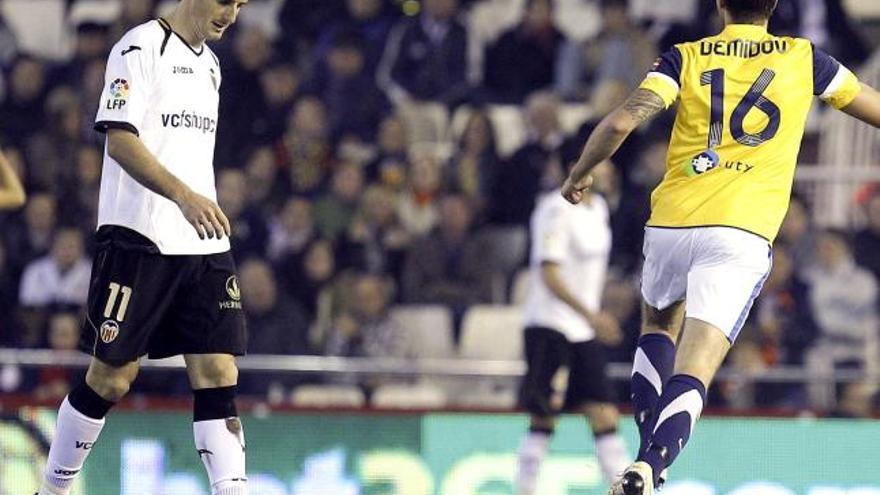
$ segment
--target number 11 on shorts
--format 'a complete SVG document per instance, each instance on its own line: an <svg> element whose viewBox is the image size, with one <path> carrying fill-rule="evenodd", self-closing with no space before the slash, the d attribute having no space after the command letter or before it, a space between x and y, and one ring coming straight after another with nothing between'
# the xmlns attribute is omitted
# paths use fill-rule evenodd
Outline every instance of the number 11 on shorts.
<svg viewBox="0 0 880 495"><path fill-rule="evenodd" d="M129 286L120 286L118 283L112 282L109 285L110 294L107 301L103 314L105 318L111 318L118 297L121 291L122 297L117 310L115 320L119 322L123 321L126 313L132 290Z"/></svg>

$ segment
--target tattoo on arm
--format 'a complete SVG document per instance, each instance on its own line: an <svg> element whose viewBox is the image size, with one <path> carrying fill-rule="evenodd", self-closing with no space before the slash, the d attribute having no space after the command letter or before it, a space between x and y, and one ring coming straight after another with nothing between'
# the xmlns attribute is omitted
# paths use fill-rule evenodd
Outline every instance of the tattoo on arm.
<svg viewBox="0 0 880 495"><path fill-rule="evenodd" d="M624 110L631 115L639 125L665 109L665 105L663 100L658 95L652 91L640 88L631 95L624 105Z"/></svg>

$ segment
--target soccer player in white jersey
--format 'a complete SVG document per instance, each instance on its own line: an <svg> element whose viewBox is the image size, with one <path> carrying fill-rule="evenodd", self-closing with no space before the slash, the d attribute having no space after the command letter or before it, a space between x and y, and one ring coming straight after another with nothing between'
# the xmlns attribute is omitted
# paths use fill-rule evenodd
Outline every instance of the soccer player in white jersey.
<svg viewBox="0 0 880 495"><path fill-rule="evenodd" d="M797 159L810 107L817 96L835 108L875 126L880 126L880 93L860 83L853 73L807 39L774 36L766 30L778 0L715 0L726 26L718 35L674 46L659 58L637 91L598 125L563 187L563 195L574 204L590 186L590 170L613 154L638 125L678 102L663 182L652 193L652 209L645 236L642 281L643 310L642 333L634 360L631 391L641 441L637 459L611 487L609 495L650 495L665 479L664 473L685 448L704 407L708 387L742 327L771 267L771 246L788 207Z"/></svg>
<svg viewBox="0 0 880 495"><path fill-rule="evenodd" d="M605 371L607 360L600 341L613 343L620 340L620 329L613 317L601 311L601 297L604 287L611 243L608 207L603 197L592 194L578 205L568 204L557 190L540 198L531 217L530 287L525 304L525 349L527 368L520 391L520 403L531 415L529 431L521 443L518 456L518 469L515 481L517 495L535 495L540 466L550 446L559 410L552 404L553 378L562 365L568 365L569 372L563 411L585 414L595 437L595 446L600 468L606 480L612 482L628 466L631 459L618 432L619 415Z"/></svg>
<svg viewBox="0 0 880 495"><path fill-rule="evenodd" d="M153 20L129 30L110 52L95 128L107 134L99 202L97 245L82 342L84 348L94 356L84 382L75 387L62 403L39 495L66 495L98 438L109 409L125 395L136 376L140 357L160 358L183 354L194 395L194 435L196 448L206 468L213 495L246 495L245 442L234 400L238 373L234 357L246 351L246 328L240 300L241 296L229 244L230 224L216 203L213 160L221 76L218 59L205 42L219 40L248 0L182 0L167 18Z"/></svg>

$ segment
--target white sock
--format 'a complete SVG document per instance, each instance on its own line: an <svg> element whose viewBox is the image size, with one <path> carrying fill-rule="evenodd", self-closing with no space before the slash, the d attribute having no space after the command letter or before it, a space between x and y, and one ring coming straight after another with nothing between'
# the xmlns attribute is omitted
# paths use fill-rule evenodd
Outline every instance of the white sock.
<svg viewBox="0 0 880 495"><path fill-rule="evenodd" d="M209 477L212 489L212 495L246 495L245 452L245 444L243 430L238 416L225 419L198 421L193 424L195 444Z"/></svg>
<svg viewBox="0 0 880 495"><path fill-rule="evenodd" d="M532 495L535 493L540 467L545 457L553 436L545 432L540 432L530 431L521 443L518 454L518 466L515 481L516 495Z"/></svg>
<svg viewBox="0 0 880 495"><path fill-rule="evenodd" d="M75 409L65 397L59 409L56 425L56 429L49 453L43 480L39 495L67 495L100 433L105 423L104 419L97 420L86 416Z"/></svg>
<svg viewBox="0 0 880 495"><path fill-rule="evenodd" d="M604 477L610 483L614 482L632 462L627 451L625 443L621 436L616 432L597 436L595 439L595 445L597 453L598 461Z"/></svg>

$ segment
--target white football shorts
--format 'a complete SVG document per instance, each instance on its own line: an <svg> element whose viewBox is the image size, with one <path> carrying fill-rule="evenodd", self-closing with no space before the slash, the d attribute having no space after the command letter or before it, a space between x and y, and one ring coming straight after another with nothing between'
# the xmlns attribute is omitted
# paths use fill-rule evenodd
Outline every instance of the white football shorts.
<svg viewBox="0 0 880 495"><path fill-rule="evenodd" d="M647 226L643 251L644 261L641 285L642 296L647 304L657 309L664 309L678 301L685 300L686 316L706 322L720 329L733 343L741 330L750 310L768 275L772 264L772 250L767 240L757 235L731 227L665 228Z"/></svg>

